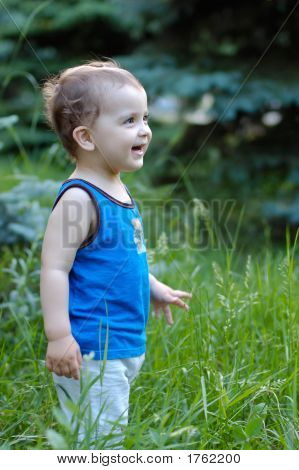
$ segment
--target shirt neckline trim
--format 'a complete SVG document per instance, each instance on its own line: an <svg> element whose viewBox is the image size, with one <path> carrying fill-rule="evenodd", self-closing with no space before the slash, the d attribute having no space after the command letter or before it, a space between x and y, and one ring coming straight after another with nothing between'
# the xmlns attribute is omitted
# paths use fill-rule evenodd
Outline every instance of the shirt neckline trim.
<svg viewBox="0 0 299 470"><path fill-rule="evenodd" d="M130 198L132 202L131 203L127 203L120 201L109 194L99 187L92 183L84 179L80 178L72 178L64 181L62 184L64 184L68 182L79 181L85 182L87 184L91 186L113 202L123 207L128 208L134 208L135 206L135 202L130 193L126 185L123 185Z"/></svg>

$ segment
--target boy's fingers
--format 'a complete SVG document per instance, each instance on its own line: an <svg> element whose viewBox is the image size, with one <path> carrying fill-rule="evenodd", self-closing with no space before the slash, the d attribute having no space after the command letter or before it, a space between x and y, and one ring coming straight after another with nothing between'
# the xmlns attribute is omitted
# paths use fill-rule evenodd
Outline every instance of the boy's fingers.
<svg viewBox="0 0 299 470"><path fill-rule="evenodd" d="M61 368L57 365L56 364L53 368L53 373L54 371L56 375L61 376L63 375Z"/></svg>
<svg viewBox="0 0 299 470"><path fill-rule="evenodd" d="M184 310L189 310L190 308L186 303L179 298L175 297L172 301L172 303L180 307L186 309Z"/></svg>
<svg viewBox="0 0 299 470"><path fill-rule="evenodd" d="M65 363L64 359L62 356L61 358L54 360L53 361L53 368L55 373L60 376L68 376L70 373L70 369L69 364Z"/></svg>
<svg viewBox="0 0 299 470"><path fill-rule="evenodd" d="M183 291L178 290L174 290L173 293L175 296L182 297L192 298L192 293L190 293Z"/></svg>
<svg viewBox="0 0 299 470"><path fill-rule="evenodd" d="M73 367L71 370L71 377L76 380L79 380L80 378L80 368L78 367Z"/></svg>
<svg viewBox="0 0 299 470"><path fill-rule="evenodd" d="M77 360L74 360L71 365L70 367L71 377L77 380L79 380L80 376L80 370L82 362L79 361L79 358L81 355L80 351L77 351Z"/></svg>
<svg viewBox="0 0 299 470"><path fill-rule="evenodd" d="M61 369L62 375L68 378L70 378L72 375L71 368L66 365L64 365Z"/></svg>
<svg viewBox="0 0 299 470"><path fill-rule="evenodd" d="M173 320L171 310L169 306L168 305L164 307L164 311L166 319L168 324L171 325L173 324Z"/></svg>
<svg viewBox="0 0 299 470"><path fill-rule="evenodd" d="M53 371L53 366L52 361L48 358L46 358L46 364L45 364L47 369L50 371Z"/></svg>

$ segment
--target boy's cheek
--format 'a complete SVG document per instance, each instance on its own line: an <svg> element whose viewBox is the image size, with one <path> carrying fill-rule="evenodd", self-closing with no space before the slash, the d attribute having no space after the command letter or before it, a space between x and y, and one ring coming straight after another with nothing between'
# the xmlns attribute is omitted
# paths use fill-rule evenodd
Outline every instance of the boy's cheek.
<svg viewBox="0 0 299 470"><path fill-rule="evenodd" d="M148 144L149 146L152 139L152 133L151 130L148 136Z"/></svg>

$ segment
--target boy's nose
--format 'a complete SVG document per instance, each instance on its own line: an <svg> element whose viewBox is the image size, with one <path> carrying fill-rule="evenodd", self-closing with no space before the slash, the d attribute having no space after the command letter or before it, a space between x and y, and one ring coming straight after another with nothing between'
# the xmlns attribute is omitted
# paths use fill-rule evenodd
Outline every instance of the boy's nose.
<svg viewBox="0 0 299 470"><path fill-rule="evenodd" d="M142 136L145 135L149 135L151 134L151 130L150 130L149 126L144 123L140 125L139 129L138 134Z"/></svg>

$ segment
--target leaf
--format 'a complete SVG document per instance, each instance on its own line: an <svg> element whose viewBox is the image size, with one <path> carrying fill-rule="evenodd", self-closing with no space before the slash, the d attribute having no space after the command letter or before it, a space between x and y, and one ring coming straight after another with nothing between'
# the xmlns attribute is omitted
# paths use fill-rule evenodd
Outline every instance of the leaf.
<svg viewBox="0 0 299 470"><path fill-rule="evenodd" d="M227 406L228 408L231 407L245 398L259 390L260 386L259 384L257 385L255 385L246 390L231 401Z"/></svg>
<svg viewBox="0 0 299 470"><path fill-rule="evenodd" d="M245 432L248 437L255 437L259 435L262 428L263 423L263 419L260 417L255 416L257 415L253 415L251 419L249 421L245 429Z"/></svg>
<svg viewBox="0 0 299 470"><path fill-rule="evenodd" d="M240 425L234 425L232 429L233 431L233 435L235 440L239 442L243 442L245 440L246 436L243 429Z"/></svg>
<svg viewBox="0 0 299 470"><path fill-rule="evenodd" d="M262 403L254 404L252 410L254 415L257 416L261 417L261 418L265 419L265 418L267 414L267 404L263 402Z"/></svg>
<svg viewBox="0 0 299 470"><path fill-rule="evenodd" d="M22 225L18 223L10 223L8 227L10 231L14 232L16 234L21 236L25 239L29 241L31 241L35 239L36 231L31 228L24 225Z"/></svg>

